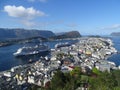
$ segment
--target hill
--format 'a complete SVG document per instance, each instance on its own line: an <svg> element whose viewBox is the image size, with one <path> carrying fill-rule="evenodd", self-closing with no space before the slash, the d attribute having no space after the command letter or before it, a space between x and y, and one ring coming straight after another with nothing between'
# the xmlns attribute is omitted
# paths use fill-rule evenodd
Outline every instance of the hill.
<svg viewBox="0 0 120 90"><path fill-rule="evenodd" d="M114 32L109 35L116 36L120 36L120 32Z"/></svg>
<svg viewBox="0 0 120 90"><path fill-rule="evenodd" d="M68 32L64 32L63 34L61 34L51 37L53 39L59 39L72 38L76 38L81 37L80 33L77 31L72 31Z"/></svg>
<svg viewBox="0 0 120 90"><path fill-rule="evenodd" d="M41 37L48 38L56 35L53 33L53 32L45 30L32 30L34 29L30 30L17 28L13 29L0 28L0 39L14 39L15 38L20 39L32 37L38 37L36 36Z"/></svg>

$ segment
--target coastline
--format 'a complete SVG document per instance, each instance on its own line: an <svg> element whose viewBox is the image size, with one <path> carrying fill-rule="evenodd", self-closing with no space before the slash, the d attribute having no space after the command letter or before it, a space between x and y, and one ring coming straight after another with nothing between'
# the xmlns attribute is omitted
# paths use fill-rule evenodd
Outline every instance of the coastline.
<svg viewBox="0 0 120 90"><path fill-rule="evenodd" d="M118 69L117 68L112 61L111 64L107 59L116 52L116 49L112 46L112 42L110 39L100 38L81 38L80 37L79 42L75 43L68 47L63 47L55 49L51 54L51 56L50 58L46 57L48 56L40 58L39 60L34 63L25 65L19 66L14 67L9 70L1 72L0 73L0 78L4 77L3 76L7 78L6 80L9 78L11 78L11 80L7 82L12 83L14 80L18 80L17 81L15 85L22 85L26 83L33 84L40 86L43 85L40 83L44 83L43 86L49 81L50 81L53 75L52 73L58 69L59 67L61 71L64 72L68 72L74 69L71 67L79 67L83 68L84 71L85 67L89 68L91 71L93 67L95 67L101 71L105 71L106 69L109 73L110 72L110 68L114 69ZM38 81L36 77L41 77L43 78L39 78L39 80ZM27 82L26 80L27 78ZM13 81L11 81L12 79ZM36 83L36 79L37 81ZM1 86L1 82L0 84ZM105 56L102 56L103 55ZM103 58L105 59L102 59Z"/></svg>

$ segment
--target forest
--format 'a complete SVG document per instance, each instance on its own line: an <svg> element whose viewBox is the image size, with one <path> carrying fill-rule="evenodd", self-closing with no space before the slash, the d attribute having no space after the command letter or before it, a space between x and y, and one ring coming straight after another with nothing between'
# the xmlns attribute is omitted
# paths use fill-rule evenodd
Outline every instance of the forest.
<svg viewBox="0 0 120 90"><path fill-rule="evenodd" d="M98 70L95 68L93 68L91 72L87 73L84 73L82 72L80 67L76 67L70 72L63 73L62 71L58 70L55 72L53 77L51 81L51 82L48 83L44 86L46 87L39 87L34 85L29 89L32 90L83 90L81 89L88 90L120 90L120 70L111 70L111 72L107 72L107 71L102 72Z"/></svg>

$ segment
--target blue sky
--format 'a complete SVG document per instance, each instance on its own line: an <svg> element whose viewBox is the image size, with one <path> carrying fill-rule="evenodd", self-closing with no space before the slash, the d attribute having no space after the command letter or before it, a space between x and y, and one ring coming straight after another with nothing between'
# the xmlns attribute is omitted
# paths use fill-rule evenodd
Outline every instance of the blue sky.
<svg viewBox="0 0 120 90"><path fill-rule="evenodd" d="M0 0L0 27L3 28L18 28L33 29L46 30L50 30L54 32L65 32L73 30L75 30L79 31L82 35L89 34L93 34L102 35L109 34L112 32L119 32L120 30L120 0Z"/></svg>

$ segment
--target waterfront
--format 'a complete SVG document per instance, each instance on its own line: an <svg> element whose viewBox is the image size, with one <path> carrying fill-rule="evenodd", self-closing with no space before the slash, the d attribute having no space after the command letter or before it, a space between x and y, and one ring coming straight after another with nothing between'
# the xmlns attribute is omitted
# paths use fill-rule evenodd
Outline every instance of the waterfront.
<svg viewBox="0 0 120 90"><path fill-rule="evenodd" d="M23 44L16 44L14 45L3 47L0 48L0 71L2 71L10 69L12 67L19 65L23 65L28 63L28 59L24 60L26 59L22 60L24 59L18 59L13 56L13 53L16 52L17 49L25 45ZM107 59L110 61L116 62L115 63L117 66L120 65L120 54L113 54L112 56ZM120 37L109 37L113 42L114 43L114 47L118 50L119 53L120 50L120 39L119 41ZM45 44L47 44L50 48L54 48L55 44L61 42L72 42L72 40L60 40L62 41L57 41L45 42Z"/></svg>
<svg viewBox="0 0 120 90"><path fill-rule="evenodd" d="M23 59L15 58L13 55L13 53L17 51L18 48L25 46L24 44L14 44L16 45L12 45L3 47L0 48L0 71L2 71L10 69L12 67L19 65L23 65L29 63L28 57L27 59ZM59 40L61 41L57 41L43 42L46 44L51 48L54 48L55 44L61 42L71 42L76 40Z"/></svg>
<svg viewBox="0 0 120 90"><path fill-rule="evenodd" d="M118 52L120 52L120 37L118 36L114 36L109 38L113 41L114 45L115 49L116 48ZM115 63L117 66L120 65L120 53L117 53L118 54L114 54L109 58L107 59L110 61L115 62Z"/></svg>
<svg viewBox="0 0 120 90"><path fill-rule="evenodd" d="M118 52L116 50L113 46L113 44L111 40L110 39L100 38L92 38L88 37L86 38L79 38L77 42L71 45L69 45L65 43L60 47L56 47L55 49L52 49L51 56L49 57L40 57L38 61L32 64L22 65L17 66L12 68L11 69L4 72L1 72L0 77L1 82L0 83L0 89L4 90L9 88L12 89L19 90L23 89L28 90L24 88L29 88L28 84L33 84L39 86L45 87L47 83L49 83L57 70L59 70L63 72L63 73L67 72L71 72L75 70L72 69L78 68L80 69L81 67L81 72L84 73L88 73L86 74L91 75L93 70L95 68L101 71L106 71L110 72L113 69L119 69L119 68L115 66L114 62L106 61L106 57ZM60 45L61 44L58 44L56 45ZM24 87L21 86L26 86ZM66 44L66 47L65 45ZM7 87L4 87L5 86Z"/></svg>

